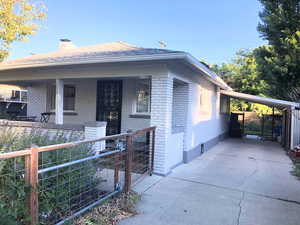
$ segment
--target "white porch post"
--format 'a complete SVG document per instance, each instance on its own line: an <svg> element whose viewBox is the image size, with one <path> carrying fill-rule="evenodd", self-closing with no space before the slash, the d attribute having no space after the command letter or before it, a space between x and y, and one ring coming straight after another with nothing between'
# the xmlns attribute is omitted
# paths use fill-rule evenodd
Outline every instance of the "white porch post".
<svg viewBox="0 0 300 225"><path fill-rule="evenodd" d="M164 75L152 76L151 99L151 126L157 126L156 135L155 145L154 166L154 172L163 175L167 175L170 171L168 159L168 140L171 134L172 122L172 109L173 87L173 78L168 74Z"/></svg>
<svg viewBox="0 0 300 225"><path fill-rule="evenodd" d="M63 80L59 79L56 79L56 97L55 114L55 123L58 124L63 124L63 112L64 104L63 100L64 96L64 84Z"/></svg>

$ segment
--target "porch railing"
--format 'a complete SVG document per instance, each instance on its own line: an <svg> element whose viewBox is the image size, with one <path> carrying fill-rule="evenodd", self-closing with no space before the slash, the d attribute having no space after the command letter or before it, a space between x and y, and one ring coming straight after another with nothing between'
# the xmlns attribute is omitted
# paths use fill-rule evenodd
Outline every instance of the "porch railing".
<svg viewBox="0 0 300 225"><path fill-rule="evenodd" d="M0 181L7 185L6 178L11 175L20 185L24 180L25 199L20 199L28 210L31 225L44 224L62 224L73 219L110 197L122 191L129 192L132 184L136 183L147 174L152 174L153 170L154 156L155 127L150 127L145 129L129 133L103 137L103 138L66 143L47 146L33 146L29 149L19 151L0 154ZM1 174L1 160L11 160L10 169L14 174ZM93 144L97 143L106 141L106 148L97 155ZM27 224L25 216L20 216L19 220L19 224ZM26 186L30 187L27 191Z"/></svg>

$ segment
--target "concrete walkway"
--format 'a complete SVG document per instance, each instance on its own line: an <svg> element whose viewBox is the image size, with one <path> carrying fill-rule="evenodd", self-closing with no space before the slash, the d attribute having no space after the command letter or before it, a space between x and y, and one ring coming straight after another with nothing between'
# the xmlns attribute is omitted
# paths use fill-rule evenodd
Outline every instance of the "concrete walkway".
<svg viewBox="0 0 300 225"><path fill-rule="evenodd" d="M250 140L227 139L216 146L208 152L188 164L181 165L174 170L172 174L164 178L156 176L149 177L134 188L143 194L142 200L136 208L141 213L134 217L122 221L120 225L246 225L300 225L300 181L290 174L292 163L280 146L275 143Z"/></svg>

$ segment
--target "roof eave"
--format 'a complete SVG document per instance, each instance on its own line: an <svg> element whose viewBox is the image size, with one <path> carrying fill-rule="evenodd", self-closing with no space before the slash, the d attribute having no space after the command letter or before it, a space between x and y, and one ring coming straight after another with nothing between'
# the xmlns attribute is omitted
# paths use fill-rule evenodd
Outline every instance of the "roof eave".
<svg viewBox="0 0 300 225"><path fill-rule="evenodd" d="M0 71L4 71L17 69L36 68L41 67L62 66L73 65L84 64L107 63L122 62L141 61L164 60L180 59L184 60L193 66L198 70L199 70L205 75L207 79L221 88L227 90L232 90L221 78L219 78L216 74L209 70L200 62L195 58L189 54L185 52L181 52L177 53L172 53L149 55L127 56L94 57L93 59L89 59L71 60L63 62L55 62L39 63L29 64L7 65L0 65Z"/></svg>
<svg viewBox="0 0 300 225"><path fill-rule="evenodd" d="M188 53L186 53L186 60L195 67L199 70L203 72L207 79L221 88L225 90L232 90L232 88L225 83L217 74L210 70L206 67L198 60L194 57Z"/></svg>
<svg viewBox="0 0 300 225"><path fill-rule="evenodd" d="M184 58L186 54L180 53L169 53L167 54L146 55L130 56L125 56L95 57L92 59L81 59L71 60L63 62L58 62L36 63L31 64L27 63L25 64L11 65L0 65L0 71L28 68L46 67L57 66L72 65L85 64L106 63L120 62L141 61L161 60L168 59L175 59Z"/></svg>

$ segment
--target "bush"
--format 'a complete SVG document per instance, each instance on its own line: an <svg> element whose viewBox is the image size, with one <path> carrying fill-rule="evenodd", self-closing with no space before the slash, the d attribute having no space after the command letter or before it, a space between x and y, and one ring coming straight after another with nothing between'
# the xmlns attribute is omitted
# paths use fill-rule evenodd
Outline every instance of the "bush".
<svg viewBox="0 0 300 225"><path fill-rule="evenodd" d="M252 121L248 122L245 122L245 133L247 134L260 135L261 133L261 126L259 122L258 120L258 122Z"/></svg>
<svg viewBox="0 0 300 225"><path fill-rule="evenodd" d="M40 224L53 224L63 218L68 216L79 207L78 204L82 199L78 200L70 199L74 196L78 195L82 190L77 188L82 184L88 184L84 187L89 188L95 187L101 180L95 179L97 170L92 162L86 162L83 164L77 164L74 166L64 168L39 175L39 208ZM0 160L0 224L11 225L17 224L22 225L28 223L29 219L28 212L26 205L26 198L31 188L25 185L24 176L24 157L17 157L19 158ZM9 127L5 127L0 130L0 153L22 150L28 148L33 144L39 146L43 146L74 141L81 138L73 134L68 136L62 131L58 131L54 136L37 129L21 132L15 128ZM86 157L93 154L92 148L91 144L87 144L70 148L40 153L39 156L39 169L44 168ZM77 168L84 168L79 170Z"/></svg>
<svg viewBox="0 0 300 225"><path fill-rule="evenodd" d="M300 178L300 163L295 163L293 166L292 176L293 175L297 177Z"/></svg>

